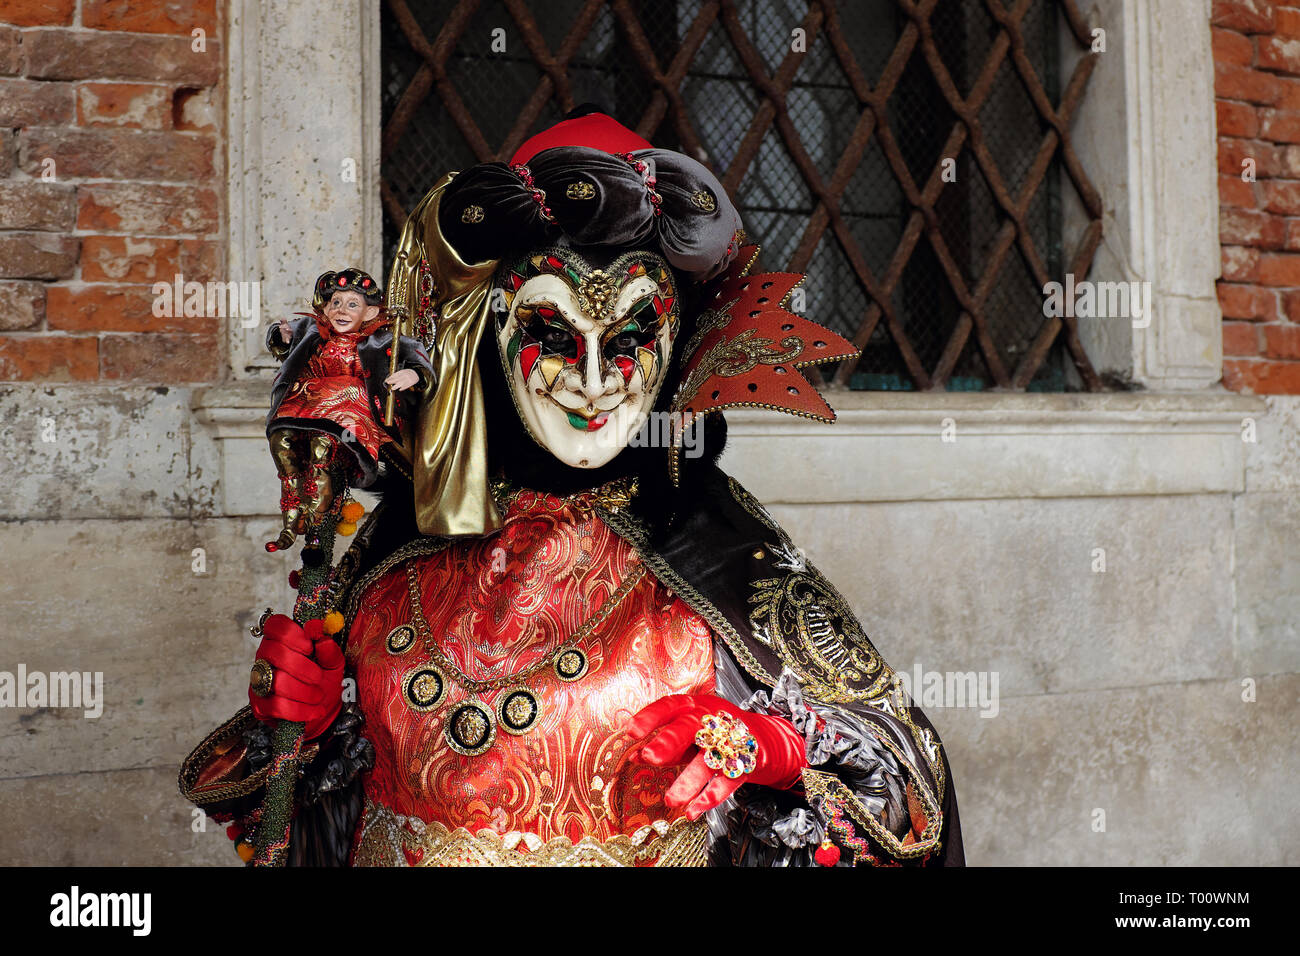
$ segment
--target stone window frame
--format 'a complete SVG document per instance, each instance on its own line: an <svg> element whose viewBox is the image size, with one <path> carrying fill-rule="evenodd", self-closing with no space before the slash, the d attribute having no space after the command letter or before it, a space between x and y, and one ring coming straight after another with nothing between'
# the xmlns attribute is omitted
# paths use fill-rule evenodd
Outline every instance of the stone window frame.
<svg viewBox="0 0 1300 956"><path fill-rule="evenodd" d="M1215 288L1220 262L1210 0L1185 0L1200 16L1160 17L1147 0L1095 0L1089 15L1106 33L1106 50L1075 123L1074 144L1105 202L1104 240L1089 277L1093 281L1150 281L1153 311L1149 328L1134 328L1125 320L1080 320L1080 335L1096 366L1137 384L1139 392L1062 394L830 392L841 421L834 427L742 411L728 415L732 438L725 462L763 500L779 503L1237 492L1246 487L1242 420L1266 414L1264 401L1223 391L1221 317ZM359 262L377 276L382 265L379 183L379 6L373 2L350 0L308 17L291 6L232 0L229 45L230 279L262 279L264 323L258 330L231 329L229 348L235 384L196 392L194 408L222 449L225 514L266 513L276 491L262 432L266 382L275 362L262 353L261 337L269 317L302 308L298 301L280 301L322 262ZM304 175L334 170L348 156L357 160L356 190L303 189ZM326 214L357 223L356 232L331 235L302 226ZM792 447L823 479L812 484L786 465ZM317 126L308 118L323 102L337 107ZM371 64L358 81L357 64Z"/></svg>

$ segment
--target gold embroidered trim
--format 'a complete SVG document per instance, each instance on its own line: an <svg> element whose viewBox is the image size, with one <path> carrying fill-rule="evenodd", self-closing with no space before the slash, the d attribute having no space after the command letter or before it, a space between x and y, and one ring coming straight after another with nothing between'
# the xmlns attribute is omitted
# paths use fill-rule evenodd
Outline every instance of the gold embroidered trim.
<svg viewBox="0 0 1300 956"><path fill-rule="evenodd" d="M399 815L387 807L367 800L364 821L354 858L356 866L493 866L516 867L630 866L648 862L655 867L708 865L707 824L704 818L691 822L683 818L673 822L657 821L629 835L617 835L603 842L588 835L575 844L563 835L544 842L538 836L515 831L503 835L487 828L475 834L462 827L451 831L444 825Z"/></svg>
<svg viewBox="0 0 1300 956"><path fill-rule="evenodd" d="M641 560L659 581L668 587L708 623L715 633L721 636L733 654L750 675L768 687L774 687L776 680L753 655L731 623L717 608L681 577L656 553L649 547L648 536L639 521L625 513L617 513L597 507L597 514L613 531L630 544Z"/></svg>
<svg viewBox="0 0 1300 956"><path fill-rule="evenodd" d="M342 634L348 634L359 608L361 595L380 578L398 565L412 557L435 554L449 546L452 539L437 537L429 537L417 539L397 549L364 576L350 589L344 611L345 623Z"/></svg>
<svg viewBox="0 0 1300 956"><path fill-rule="evenodd" d="M803 560L803 571L792 571L783 578L773 578L750 582L756 593L749 598L755 606L749 615L756 639L771 647L785 665L795 672L813 699L826 703L863 703L894 717L906 726L934 777L940 801L945 791L946 781L938 743L912 719L898 676L887 664L861 628L845 597L812 565ZM740 506L776 535L788 556L800 555L797 548L764 506L729 475L728 486ZM809 621L807 593L825 605L820 620ZM870 679L871 683L860 690L848 686L844 677ZM793 646L783 624L791 622L799 640ZM837 643L842 649L842 660L825 647ZM838 630L825 615L826 609L842 623ZM918 787L924 789L919 776L913 771Z"/></svg>
<svg viewBox="0 0 1300 956"><path fill-rule="evenodd" d="M833 774L809 768L802 770L802 780L809 799L817 798L834 803L869 834L890 856L901 860L916 859L938 850L940 846L939 836L942 826L942 816L930 793L919 781L914 769L909 766L927 810L927 824L918 841L906 845L880 821L873 816L852 790ZM888 746L888 741L879 738Z"/></svg>
<svg viewBox="0 0 1300 956"><path fill-rule="evenodd" d="M240 780L199 786L197 782L206 764L221 744L240 738L245 730L258 724L249 706L244 706L231 718L208 734L184 760L178 776L178 785L181 795L199 807L208 807L227 800L250 795L263 787L270 770L270 763ZM300 770L319 754L320 743L312 743L305 747L300 759Z"/></svg>

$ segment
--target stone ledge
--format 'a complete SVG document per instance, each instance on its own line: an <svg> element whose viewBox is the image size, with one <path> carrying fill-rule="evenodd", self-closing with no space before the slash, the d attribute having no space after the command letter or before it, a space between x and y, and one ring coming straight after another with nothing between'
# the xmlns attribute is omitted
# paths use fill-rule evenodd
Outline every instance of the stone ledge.
<svg viewBox="0 0 1300 956"><path fill-rule="evenodd" d="M1202 392L1073 394L829 392L839 418L833 426L763 410L739 409L727 413L730 438L723 464L761 500L773 503L806 503L1231 493L1245 491L1246 444L1242 439L1243 419L1264 419L1270 411L1263 399L1208 389ZM251 383L196 390L193 402L195 417L222 446L224 514L266 513L277 492L263 431L268 388ZM943 441L944 419L951 419L955 441Z"/></svg>
<svg viewBox="0 0 1300 956"><path fill-rule="evenodd" d="M1245 490L1244 418L1262 419L1269 411L1263 400L1215 390L1202 392L1071 394L829 392L828 398L839 414L834 426L747 408L728 413L729 443L723 463L764 502L787 503L1078 497L1239 492Z"/></svg>

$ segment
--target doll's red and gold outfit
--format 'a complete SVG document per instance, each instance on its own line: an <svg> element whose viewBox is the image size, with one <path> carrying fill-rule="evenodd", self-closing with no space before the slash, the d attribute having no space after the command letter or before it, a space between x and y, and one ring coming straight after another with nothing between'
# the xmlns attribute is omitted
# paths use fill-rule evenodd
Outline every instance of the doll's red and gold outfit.
<svg viewBox="0 0 1300 956"><path fill-rule="evenodd" d="M501 532L400 562L383 573L362 595L347 649L377 760L363 780L365 807L352 857L358 865L502 864L513 865L616 861L636 865L706 863L705 822L687 822L684 809L665 806L664 793L679 770L628 761L636 741L624 732L634 713L665 695L714 691L712 634L703 620L644 570L630 546L607 527L581 496L565 499L524 491L510 501ZM553 666L485 692L470 693L441 666L445 683L436 708L422 711L409 698L404 678L441 657L472 680L507 678L544 661L608 603L618 605L575 647L585 661L585 674L566 681ZM448 726L461 704L478 700L495 712L504 696L521 685L533 694L540 712L527 730L512 734L500 720L492 744L476 755L459 754L448 741ZM418 587L423 623L411 610L414 587ZM620 585L635 579L634 587L620 595ZM438 642L432 655L425 640Z"/></svg>
<svg viewBox="0 0 1300 956"><path fill-rule="evenodd" d="M353 333L333 332L323 318L316 322L323 340L274 413L276 419L313 419L334 422L344 433L351 433L372 459L377 458L380 445L388 440L378 425L369 406L365 372L358 353L358 343L383 325L379 322Z"/></svg>

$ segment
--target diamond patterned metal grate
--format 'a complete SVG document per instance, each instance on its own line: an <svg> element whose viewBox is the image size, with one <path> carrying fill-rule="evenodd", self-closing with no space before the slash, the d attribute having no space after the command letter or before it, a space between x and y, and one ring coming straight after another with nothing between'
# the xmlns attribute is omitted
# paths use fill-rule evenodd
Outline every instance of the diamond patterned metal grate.
<svg viewBox="0 0 1300 956"><path fill-rule="evenodd" d="M1069 127L1099 57L1074 0L549 0L386 0L383 15L382 195L390 250L408 211L444 171L507 157L527 138L582 102L596 102L655 144L684 151L714 168L742 212L748 231L762 243L767 266L807 272L804 312L854 340L863 356L824 371L836 384L858 388L1056 390L1073 385L1095 391L1103 387L1080 343L1074 319L1044 317L1041 290L1049 281L1086 276L1101 238L1102 203L1071 145ZM1063 249L1061 214L1065 189L1072 189L1087 221L1072 249ZM1075 44L1080 55L1069 77L1061 77L1058 55L1062 44Z"/></svg>

